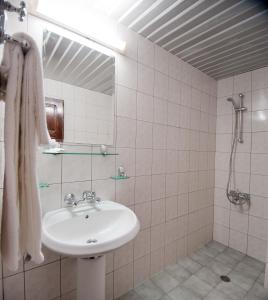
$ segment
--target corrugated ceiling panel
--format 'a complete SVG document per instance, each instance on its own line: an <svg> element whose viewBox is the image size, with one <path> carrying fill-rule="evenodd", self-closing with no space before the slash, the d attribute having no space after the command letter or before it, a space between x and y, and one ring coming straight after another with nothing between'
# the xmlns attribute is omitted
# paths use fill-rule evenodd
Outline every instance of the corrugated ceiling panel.
<svg viewBox="0 0 268 300"><path fill-rule="evenodd" d="M127 0L128 5L121 9L120 14L113 15L116 19L140 34L147 38L196 67L207 74L217 79L248 71L268 65L268 1L248 0L160 0L155 1L149 0Z"/></svg>

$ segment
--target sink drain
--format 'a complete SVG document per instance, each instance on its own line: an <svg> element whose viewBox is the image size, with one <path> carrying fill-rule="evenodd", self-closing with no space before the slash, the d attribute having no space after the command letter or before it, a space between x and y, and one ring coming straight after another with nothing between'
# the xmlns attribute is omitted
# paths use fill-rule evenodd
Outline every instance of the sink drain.
<svg viewBox="0 0 268 300"><path fill-rule="evenodd" d="M91 238L87 240L86 243L90 243L88 244L93 243L97 243L97 239Z"/></svg>
<svg viewBox="0 0 268 300"><path fill-rule="evenodd" d="M220 276L220 277L223 282L230 282L231 280L228 276L224 275Z"/></svg>

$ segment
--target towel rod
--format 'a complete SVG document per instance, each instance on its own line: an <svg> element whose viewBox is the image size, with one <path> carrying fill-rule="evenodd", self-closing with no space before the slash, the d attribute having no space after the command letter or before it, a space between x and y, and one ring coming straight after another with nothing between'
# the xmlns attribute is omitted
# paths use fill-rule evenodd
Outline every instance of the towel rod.
<svg viewBox="0 0 268 300"><path fill-rule="evenodd" d="M29 49L29 44L28 46L27 42L17 40L9 35L5 33L6 13L6 11L10 12L14 12L18 13L18 17L20 22L24 21L25 18L27 14L26 7L26 3L23 1L20 2L20 7L16 7L14 6L9 2L4 0L0 0L0 44L2 44L6 42L12 42L20 44L21 46L24 51Z"/></svg>

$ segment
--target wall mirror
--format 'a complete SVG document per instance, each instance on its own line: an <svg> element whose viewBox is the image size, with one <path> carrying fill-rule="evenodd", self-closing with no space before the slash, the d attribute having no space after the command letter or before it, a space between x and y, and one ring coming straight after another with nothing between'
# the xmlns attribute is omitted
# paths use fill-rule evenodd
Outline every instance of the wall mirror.
<svg viewBox="0 0 268 300"><path fill-rule="evenodd" d="M43 57L44 79L44 89L46 100L46 110L48 127L51 137L60 142L71 144L102 144L113 145L114 123L114 102L115 80L115 58L99 51L97 47L95 49L70 38L48 30L43 30Z"/></svg>

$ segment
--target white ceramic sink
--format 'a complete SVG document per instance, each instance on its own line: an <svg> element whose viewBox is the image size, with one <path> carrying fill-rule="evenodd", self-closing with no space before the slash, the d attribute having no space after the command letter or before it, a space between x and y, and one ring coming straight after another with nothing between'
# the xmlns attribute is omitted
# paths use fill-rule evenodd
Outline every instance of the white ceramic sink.
<svg viewBox="0 0 268 300"><path fill-rule="evenodd" d="M110 201L102 201L95 205L87 204L76 207L58 209L48 213L43 217L42 236L42 240L45 245L52 250L63 254L80 257L104 254L123 245L133 239L137 234L140 227L139 222L134 212L128 208L120 204Z"/></svg>

